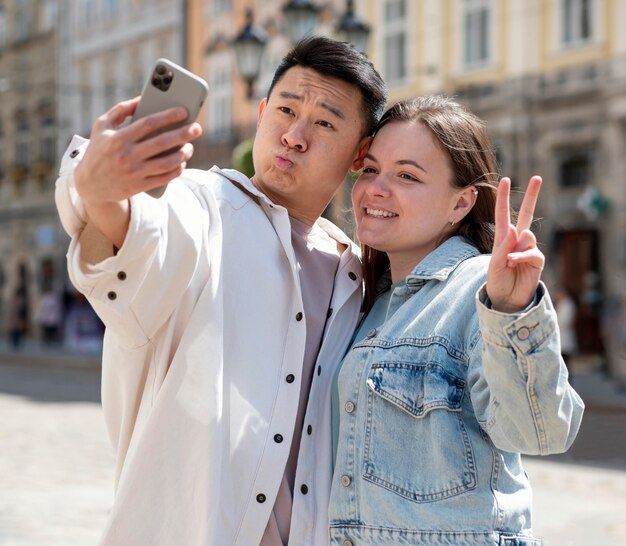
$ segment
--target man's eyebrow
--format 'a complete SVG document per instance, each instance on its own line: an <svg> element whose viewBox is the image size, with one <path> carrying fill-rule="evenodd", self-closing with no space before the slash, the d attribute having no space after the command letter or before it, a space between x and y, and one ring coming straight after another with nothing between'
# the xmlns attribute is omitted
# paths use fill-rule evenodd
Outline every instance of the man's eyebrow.
<svg viewBox="0 0 626 546"><path fill-rule="evenodd" d="M341 119L345 119L345 115L342 110L335 106L327 102L321 101L319 105L333 114L337 117ZM300 101L304 100L302 96L294 92L288 91L282 91L279 94L280 98Z"/></svg>

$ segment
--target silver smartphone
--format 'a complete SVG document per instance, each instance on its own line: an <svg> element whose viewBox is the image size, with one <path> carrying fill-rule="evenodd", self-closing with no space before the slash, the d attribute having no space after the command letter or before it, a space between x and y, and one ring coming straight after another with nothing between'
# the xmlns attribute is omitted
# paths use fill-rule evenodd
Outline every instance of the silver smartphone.
<svg viewBox="0 0 626 546"><path fill-rule="evenodd" d="M206 98L208 91L208 84L201 78L168 59L160 58L156 62L143 88L140 101L132 118L133 121L154 113L173 107L181 106L187 109L188 115L186 119L163 128L148 135L146 139L166 131L172 130L195 121ZM155 197L159 197L164 193L166 185L146 192ZM176 150L172 149L158 155L166 155Z"/></svg>

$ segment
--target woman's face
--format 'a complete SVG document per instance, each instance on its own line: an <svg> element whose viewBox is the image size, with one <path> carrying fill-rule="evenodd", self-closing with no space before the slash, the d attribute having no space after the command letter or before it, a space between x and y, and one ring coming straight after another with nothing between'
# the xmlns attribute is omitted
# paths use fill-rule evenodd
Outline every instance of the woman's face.
<svg viewBox="0 0 626 546"><path fill-rule="evenodd" d="M451 221L459 221L466 213L461 210L459 199L468 191L455 188L450 184L453 177L449 156L428 128L420 123L392 122L383 127L376 135L364 161L363 173L355 184L352 193L352 200L357 226L357 236L360 241L377 250L386 252L390 260L392 276L394 283L403 278L429 253L445 240L452 232Z"/></svg>

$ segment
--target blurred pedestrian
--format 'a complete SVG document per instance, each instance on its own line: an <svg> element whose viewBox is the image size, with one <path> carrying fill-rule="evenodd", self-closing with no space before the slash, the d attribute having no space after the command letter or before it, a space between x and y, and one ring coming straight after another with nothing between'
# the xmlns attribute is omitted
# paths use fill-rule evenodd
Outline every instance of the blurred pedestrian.
<svg viewBox="0 0 626 546"><path fill-rule="evenodd" d="M560 334L561 344L561 353L567 367L570 380L573 376L572 364L571 360L578 350L578 345L576 331L576 324L577 306L574 298L570 291L563 286L558 286L554 293L554 302Z"/></svg>
<svg viewBox="0 0 626 546"><path fill-rule="evenodd" d="M97 352L101 350L104 331L104 326L100 320L84 295L77 292L68 307L65 319L64 332L64 342L66 347L73 351L84 352Z"/></svg>
<svg viewBox="0 0 626 546"><path fill-rule="evenodd" d="M36 314L36 321L39 328L42 341L46 345L52 345L58 343L63 317L63 307L60 295L51 289L42 294L40 298Z"/></svg>
<svg viewBox="0 0 626 546"><path fill-rule="evenodd" d="M13 349L19 349L22 345L27 332L30 312L29 308L28 295L27 290L25 285L20 284L9 298L8 313L8 328L10 344Z"/></svg>

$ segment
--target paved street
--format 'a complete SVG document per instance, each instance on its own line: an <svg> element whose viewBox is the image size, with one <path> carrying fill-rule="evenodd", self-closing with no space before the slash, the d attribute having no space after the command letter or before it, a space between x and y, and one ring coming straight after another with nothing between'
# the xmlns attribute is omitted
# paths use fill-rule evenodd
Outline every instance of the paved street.
<svg viewBox="0 0 626 546"><path fill-rule="evenodd" d="M99 373L95 371L48 369L25 366L0 365L0 522L0 546L87 546L96 545L112 499L113 457L104 428L99 402Z"/></svg>
<svg viewBox="0 0 626 546"><path fill-rule="evenodd" d="M580 433L574 445L567 454L542 458L525 458L525 468L530 478L534 494L534 528L536 535L544 539L543 546L626 546L626 519L624 515L626 508L626 412L606 411L594 411L593 406L585 413Z"/></svg>
<svg viewBox="0 0 626 546"><path fill-rule="evenodd" d="M0 546L85 546L96 545L112 499L112 453L106 437L99 405L99 374L95 369L84 370L75 365L68 369L0 363L0 537ZM544 539L544 546L626 546L626 406L604 406L593 403L587 412L579 438L568 454L543 458L526 458L526 465L534 490L536 535Z"/></svg>

